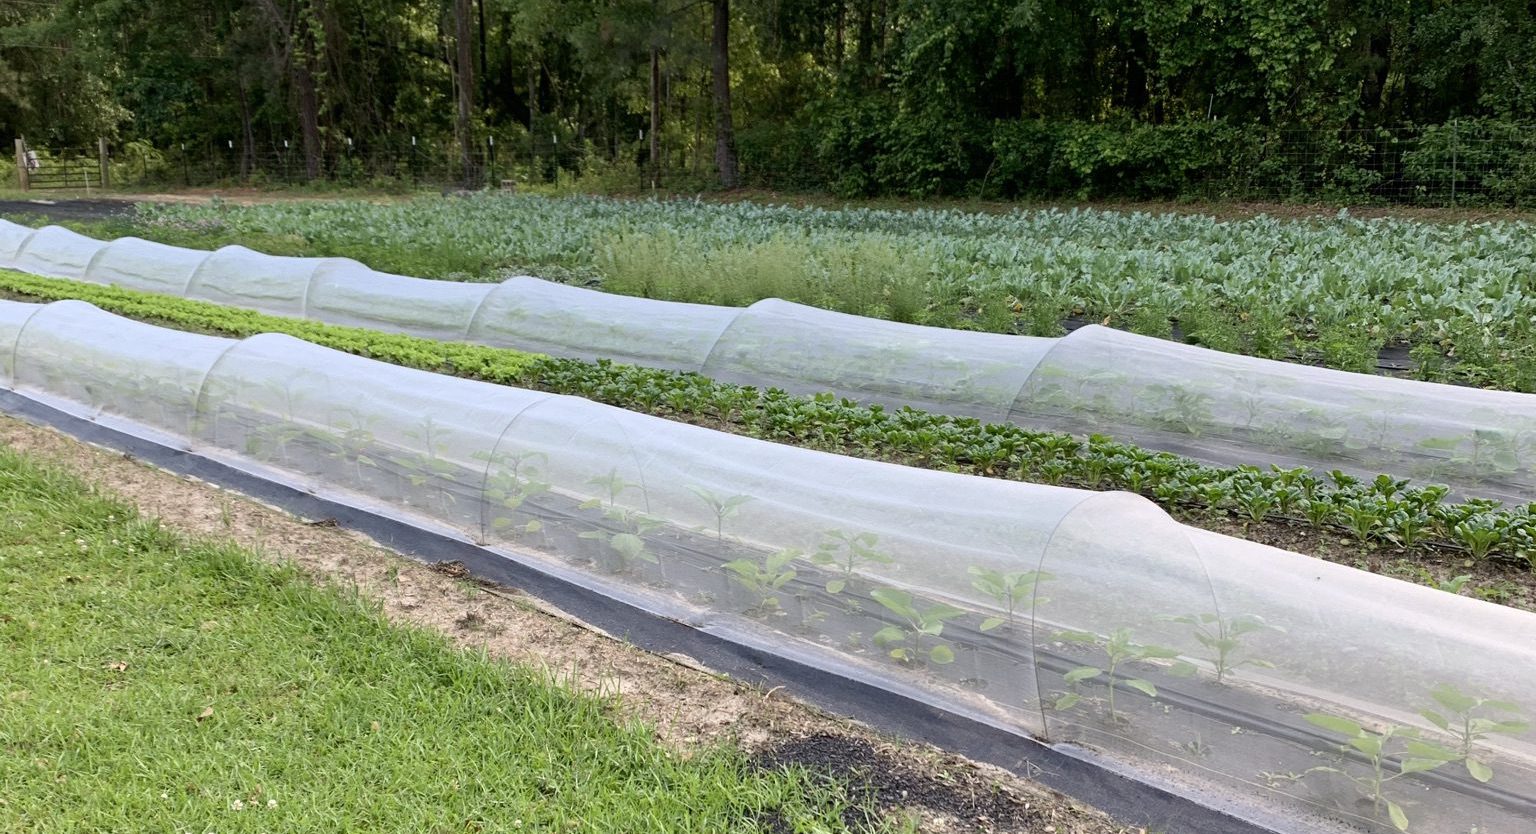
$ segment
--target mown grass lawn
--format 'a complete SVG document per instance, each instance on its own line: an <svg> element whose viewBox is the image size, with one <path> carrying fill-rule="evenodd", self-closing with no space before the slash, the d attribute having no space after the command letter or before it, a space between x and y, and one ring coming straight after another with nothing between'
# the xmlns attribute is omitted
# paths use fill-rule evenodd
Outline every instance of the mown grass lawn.
<svg viewBox="0 0 1536 834"><path fill-rule="evenodd" d="M637 832L838 831L847 819L868 819L843 788L793 772L768 773L750 768L739 750L720 746L683 756L660 745L645 727L617 723L610 704L563 689L536 673L454 649L439 635L390 625L366 602L226 544L181 540L123 504L35 462L0 449L0 832L428 832Z"/></svg>

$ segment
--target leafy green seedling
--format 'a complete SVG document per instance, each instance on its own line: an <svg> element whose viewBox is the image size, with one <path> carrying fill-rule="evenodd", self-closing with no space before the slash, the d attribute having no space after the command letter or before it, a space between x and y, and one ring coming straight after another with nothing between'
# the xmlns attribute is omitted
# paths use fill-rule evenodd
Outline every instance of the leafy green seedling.
<svg viewBox="0 0 1536 834"><path fill-rule="evenodd" d="M1377 536L1385 523L1385 514L1382 506L1375 501L1366 498L1350 497L1340 501L1339 511L1348 530L1361 542L1368 541Z"/></svg>
<svg viewBox="0 0 1536 834"><path fill-rule="evenodd" d="M689 489L708 505L716 518L717 542L723 542L723 521L735 515L741 506L753 500L752 496L742 495L736 495L722 498L699 486L690 486Z"/></svg>
<svg viewBox="0 0 1536 834"><path fill-rule="evenodd" d="M1324 528L1333 516L1335 511L1335 506L1331 501L1324 499L1303 499L1300 503L1303 513L1309 523L1316 528Z"/></svg>
<svg viewBox="0 0 1536 834"><path fill-rule="evenodd" d="M1114 631L1102 645L1107 657L1107 663L1105 667L1086 665L1077 667L1064 674L1064 680L1073 690L1059 696L1053 704L1056 710L1070 709L1080 703L1083 698L1075 691L1078 684L1102 677L1107 678L1107 704L1111 720L1119 723L1122 718L1117 709L1115 697L1117 688L1122 685L1141 692L1149 697L1156 698L1158 693L1156 687L1151 681L1140 678L1120 678L1119 673L1123 665L1153 659L1176 659L1179 653L1171 648L1134 642L1130 628L1121 628ZM1069 630L1055 633L1056 639L1072 643L1100 645L1100 638L1093 633Z"/></svg>
<svg viewBox="0 0 1536 834"><path fill-rule="evenodd" d="M1341 490L1345 490L1359 485L1359 479L1340 470L1336 469L1327 473L1328 477L1332 480L1336 489Z"/></svg>
<svg viewBox="0 0 1536 834"><path fill-rule="evenodd" d="M1461 590L1469 583L1472 578L1471 574L1462 574L1443 581L1437 581L1433 583L1436 588L1447 593L1460 594Z"/></svg>
<svg viewBox="0 0 1536 834"><path fill-rule="evenodd" d="M1385 788L1393 781L1409 774L1431 771L1459 758L1457 752L1443 746L1422 740L1414 728L1389 725L1380 730L1369 729L1352 720L1323 713L1315 713L1304 716L1309 723L1344 737L1345 741L1337 748L1342 752L1363 757L1369 768L1363 775L1338 767L1325 766L1307 769L1301 776L1316 772L1339 774L1348 779L1365 798L1371 801L1373 808L1378 817L1384 809L1392 825L1400 831L1408 831L1409 819L1401 805L1385 796ZM1391 765L1394 759L1398 761L1395 768Z"/></svg>
<svg viewBox="0 0 1536 834"><path fill-rule="evenodd" d="M1244 637L1257 631L1270 630L1283 633L1283 629L1265 624L1261 618L1251 615L1241 615L1225 619L1216 613L1204 613L1196 615L1168 616L1164 620L1190 626L1196 640L1214 654L1209 659L1214 670L1217 683L1222 683L1227 676L1242 666L1255 666L1263 668L1274 668L1273 664L1265 660L1254 658L1237 659L1236 655L1244 648ZM1192 666L1187 670L1175 663L1176 671L1194 671Z"/></svg>
<svg viewBox="0 0 1536 834"><path fill-rule="evenodd" d="M475 458L499 466L488 474L484 495L491 504L513 511L519 510L529 499L549 491L551 484L538 480L540 472L536 462L548 459L541 452L527 452L518 454L502 454L476 453ZM503 532L514 528L513 519L503 516L495 516L490 524L494 531ZM515 527L515 532L530 534L540 532L543 523L536 518Z"/></svg>
<svg viewBox="0 0 1536 834"><path fill-rule="evenodd" d="M918 609L911 594L905 591L889 588L877 588L870 592L871 597L905 621L905 626L885 626L871 637L882 648L887 648L890 656L900 661L910 663L922 658L936 664L947 664L956 659L953 650L943 642L925 646L924 638L936 639L941 635L946 621L965 614L965 610L946 603Z"/></svg>
<svg viewBox="0 0 1536 834"><path fill-rule="evenodd" d="M829 594L839 594L844 590L857 567L865 563L889 564L894 561L892 557L876 549L878 538L876 534L867 532L854 534L834 530L824 533L816 551L810 557L813 564L824 566L833 566L842 575L827 582L826 589Z"/></svg>
<svg viewBox="0 0 1536 834"><path fill-rule="evenodd" d="M638 533L624 532L611 534L605 531L586 531L578 534L579 538L605 541L609 547L620 557L622 572L630 569L636 561L654 564L659 562L658 558L646 548L645 540Z"/></svg>
<svg viewBox="0 0 1536 834"><path fill-rule="evenodd" d="M1262 523L1279 504L1275 491L1266 485L1260 484L1244 484L1235 488L1235 502L1248 519L1255 523Z"/></svg>
<svg viewBox="0 0 1536 834"><path fill-rule="evenodd" d="M370 426L377 418L368 416L357 410L343 410L339 419L333 416L331 426L334 431L321 433L321 440L332 447L329 456L352 464L357 482L362 482L363 467L377 468L377 463L364 453L374 445L374 434Z"/></svg>
<svg viewBox="0 0 1536 834"><path fill-rule="evenodd" d="M766 614L778 610L781 606L776 592L797 576L797 571L788 566L803 553L795 549L785 549L767 556L760 562L744 558L725 563L722 567L730 573L733 579L757 596L759 601L748 613L756 612Z"/></svg>
<svg viewBox="0 0 1536 834"><path fill-rule="evenodd" d="M993 599L1005 608L1007 613L1006 619L995 617L986 618L980 625L980 631L990 631L1006 623L1011 627L1016 621L1016 610L1019 603L1032 598L1038 583L1054 578L1050 573L1040 571L1001 572L978 566L971 566L968 572L973 578L972 587ZM1042 598L1032 599L1032 605L1037 605L1048 601Z"/></svg>
<svg viewBox="0 0 1536 834"><path fill-rule="evenodd" d="M1480 561L1486 559L1493 548L1503 540L1502 531L1486 523L1485 518L1475 517L1471 520L1456 524L1453 529L1456 539L1467 548L1474 559Z"/></svg>
<svg viewBox="0 0 1536 834"><path fill-rule="evenodd" d="M601 487L607 492L606 506L610 509L614 508L619 497L625 492L643 486L639 483L628 481L618 474L617 469L613 468L607 476L596 476L587 481L588 485ZM580 508L589 509L605 505L604 498L594 498L582 503Z"/></svg>
<svg viewBox="0 0 1536 834"><path fill-rule="evenodd" d="M1507 701L1479 698L1465 693L1452 684L1446 683L1434 688L1430 693L1438 708L1422 710L1420 714L1433 725L1455 737L1457 754L1471 776L1481 782L1489 782L1493 776L1492 767L1474 755L1476 745L1491 734L1511 735L1523 733L1531 728L1520 705Z"/></svg>

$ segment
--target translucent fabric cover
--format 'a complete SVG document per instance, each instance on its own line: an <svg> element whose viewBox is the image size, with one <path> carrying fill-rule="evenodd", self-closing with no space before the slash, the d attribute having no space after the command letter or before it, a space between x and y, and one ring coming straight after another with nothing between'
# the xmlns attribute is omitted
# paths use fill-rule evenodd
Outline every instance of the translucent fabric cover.
<svg viewBox="0 0 1536 834"><path fill-rule="evenodd" d="M193 432L199 393L209 370L234 341L168 330L107 314L84 302L63 301L45 305L29 318L14 345L15 387L80 406L67 409L94 419L125 419L185 438Z"/></svg>
<svg viewBox="0 0 1536 834"><path fill-rule="evenodd" d="M1359 803L1358 788L1374 774L1368 762L1334 754L1354 737L1337 729L1339 719L1369 728L1362 743L1375 743L1386 728L1401 736L1385 746L1392 759L1418 760L1434 780L1471 773L1462 759L1441 762L1429 712L1455 723L1446 704L1462 697L1519 705L1526 718L1536 685L1536 615L1500 606L1465 604L1464 598L1255 543L1170 523L1160 510L1136 496L1109 494L1082 504L1061 522L1042 563L1033 633L1047 734L1148 763L1215 774L1230 792L1249 791L1256 776L1278 795L1305 803L1324 816L1375 831L1391 810ZM1409 789L1385 794L1422 831L1503 830L1500 814ZM1496 781L1529 798L1536 789L1536 749L1522 730L1483 737L1473 757L1498 773ZM1510 718L1471 707L1461 720ZM1285 692L1280 713L1266 693Z"/></svg>
<svg viewBox="0 0 1536 834"><path fill-rule="evenodd" d="M204 454L334 498L429 523L700 627L753 635L760 644L864 681L1054 742L1083 744L1128 766L1248 805L1280 809L1326 831L1443 831L1520 834L1536 830L1536 752L1524 722L1536 713L1536 616L1181 525L1142 498L913 469L726 435L580 400L443 377L360 359L273 334L235 342L128 323L75 301L35 307L0 302L0 336L29 318L13 351L17 389L79 413L190 445Z"/></svg>
<svg viewBox="0 0 1536 834"><path fill-rule="evenodd" d="M643 299L599 293L529 277L517 277L501 283L486 298L467 333L470 341L585 360L614 359L672 370L699 372L725 328L743 312L739 309ZM633 325L641 320L648 325L642 329Z"/></svg>
<svg viewBox="0 0 1536 834"><path fill-rule="evenodd" d="M794 548L809 553L828 543L829 531L867 532L878 536L877 550L892 561L869 560L869 574L980 603L966 573L948 570L955 564L978 564L1001 570L1021 562L1038 561L1059 518L1094 493L1030 486L1022 496L1018 484L921 469L870 465L870 461L787 447L594 404L577 398L553 397L517 416L498 449L498 455L536 455L544 460L545 481L559 490L598 497L681 528L702 530L711 538L772 549ZM726 519L716 518L718 506L737 501ZM956 537L953 524L963 517L968 534Z"/></svg>
<svg viewBox="0 0 1536 834"><path fill-rule="evenodd" d="M1002 421L1042 355L1055 344L1055 340L915 326L843 314L770 298L751 305L726 329L702 370L705 375L739 384L782 387L794 393L841 392L865 401Z"/></svg>
<svg viewBox="0 0 1536 834"><path fill-rule="evenodd" d="M15 264L17 255L34 233L31 228L6 221L0 220L0 263Z"/></svg>
<svg viewBox="0 0 1536 834"><path fill-rule="evenodd" d="M480 539L483 515L482 496L489 457L504 429L519 412L548 395L393 367L386 385L370 384L380 363L324 349L284 335L266 334L237 342L208 375L200 441L327 483L343 485L373 497L435 517Z"/></svg>
<svg viewBox="0 0 1536 834"><path fill-rule="evenodd" d="M179 295L185 295L195 272L210 257L207 253L129 237L119 239L102 248L90 265L88 271L93 282L115 285L130 289Z"/></svg>
<svg viewBox="0 0 1536 834"><path fill-rule="evenodd" d="M14 257L13 267L23 271L47 276L78 279L86 277L87 269L95 255L109 244L57 226L48 226L34 232Z"/></svg>
<svg viewBox="0 0 1536 834"><path fill-rule="evenodd" d="M308 292L307 312L311 317L340 324L401 330L432 338L445 339L463 339L477 308L494 285L428 281L376 272L354 262L338 259L323 264L316 270Z"/></svg>
<svg viewBox="0 0 1536 834"><path fill-rule="evenodd" d="M10 388L15 386L14 368L16 343L27 321L44 305L9 302L0 307L0 385Z"/></svg>
<svg viewBox="0 0 1536 834"><path fill-rule="evenodd" d="M1118 438L1214 461L1340 469L1371 474L1387 472L1427 482L1450 483L1467 492L1522 501L1536 494L1536 396L1358 374L1224 353L1090 325L1063 338L1040 363L1014 404L1010 420L1072 431L1087 425Z"/></svg>
<svg viewBox="0 0 1536 834"><path fill-rule="evenodd" d="M176 292L253 309L441 339L468 340L589 360L603 358L702 373L731 382L808 393L832 392L857 400L1080 433L1100 433L1222 465L1277 464L1372 475L1387 473L1450 485L1457 493L1525 502L1536 496L1536 396L1363 375L1234 355L1090 325L1058 340L930 328L850 316L770 299L739 309L623 297L521 277L496 285L432 281L380 273L348 259L277 258L233 246L211 254L159 246L130 238L104 244L53 226L35 231L0 220L0 264L42 274ZM17 255L6 257L6 241L25 241ZM188 289L176 290L200 256Z"/></svg>
<svg viewBox="0 0 1536 834"><path fill-rule="evenodd" d="M189 297L216 303L243 307L274 315L305 316L306 298L312 277L317 268L329 262L323 259L271 256L239 246L226 246L212 253L204 260L187 291Z"/></svg>

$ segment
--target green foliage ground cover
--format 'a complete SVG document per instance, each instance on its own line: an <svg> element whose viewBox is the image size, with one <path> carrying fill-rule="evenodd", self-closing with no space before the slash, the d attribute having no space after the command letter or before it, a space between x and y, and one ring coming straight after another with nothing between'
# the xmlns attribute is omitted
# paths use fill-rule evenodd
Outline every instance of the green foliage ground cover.
<svg viewBox="0 0 1536 834"><path fill-rule="evenodd" d="M638 296L729 305L776 297L859 315L932 325L1046 336L1060 335L1068 317L1229 351L1370 372L1383 346L1411 347L1421 378L1536 392L1536 295L1527 286L1536 266L1536 235L1522 222L1432 224L1390 219L1323 218L1222 220L1192 215L1049 210L986 214L957 211L789 208L754 204L519 196L422 199L386 204L351 201L142 207L134 219L88 229L99 236L128 233L192 247L239 241L279 253L352 256L378 269L425 277L490 280L524 272Z"/></svg>
<svg viewBox="0 0 1536 834"><path fill-rule="evenodd" d="M683 757L659 744L646 726L619 722L609 702L574 693L535 672L454 649L437 634L389 625L375 606L341 590L319 586L292 568L271 566L228 544L179 538L121 502L10 451L0 454L0 675L0 830L22 834L78 831L161 832L371 831L384 832L827 832L847 830L844 820L874 819L837 782L799 772L752 770L738 750L717 746Z"/></svg>
<svg viewBox="0 0 1536 834"><path fill-rule="evenodd" d="M1488 500L1449 501L1444 487L1415 485L1386 474L1367 481L1339 472L1213 466L1097 436L1084 438L919 411L866 406L827 394L809 397L716 382L701 376L603 362L592 363L271 316L196 301L0 270L0 291L29 300L81 299L118 314L177 328L241 337L263 332L283 332L355 354L415 368L587 398L643 413L830 452L975 475L1105 490L1118 489L1140 493L1170 510L1196 510L1199 519L1235 518L1252 525L1287 521L1348 535L1362 543L1417 554L1448 551L1466 555L1470 565L1490 559L1536 566L1536 519L1528 506L1506 507Z"/></svg>

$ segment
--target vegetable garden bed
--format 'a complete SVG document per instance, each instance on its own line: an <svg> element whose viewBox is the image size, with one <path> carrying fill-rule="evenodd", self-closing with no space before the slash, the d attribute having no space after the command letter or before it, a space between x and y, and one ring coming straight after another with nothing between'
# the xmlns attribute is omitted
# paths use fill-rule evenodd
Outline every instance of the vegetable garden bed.
<svg viewBox="0 0 1536 834"><path fill-rule="evenodd" d="M34 273L210 300L263 311L443 339L538 350L569 358L622 360L669 370L695 371L720 381L812 394L829 391L872 405L908 407L996 422L1098 433L1228 466L1256 463L1343 470L1357 476L1388 472L1450 485L1458 495L1523 502L1536 493L1536 398L1311 368L1175 344L1094 326L1057 340L963 332L885 322L768 299L742 309L623 298L521 277L497 285L439 282L376 272L350 260L271 257L236 246L209 253L126 238L104 244L54 226L35 231L0 223L0 261Z"/></svg>
<svg viewBox="0 0 1536 834"><path fill-rule="evenodd" d="M1530 695L1530 616L1181 527L1142 500L893 467L730 437L582 402L392 368L270 335L236 342L152 329L66 302L42 309L4 304L0 323L18 334L13 372L17 389L119 431L147 431L210 458L389 517L410 518L491 546L530 537L558 550L562 562L541 569L701 630L840 672L865 687L1057 742L1077 740L1133 763L1178 763L1168 776L1249 801L1300 800L1320 826L1330 818L1391 830L1444 813L1490 832L1525 830L1532 750L1519 736ZM807 633L797 642L762 632L768 623Z"/></svg>
<svg viewBox="0 0 1536 834"><path fill-rule="evenodd" d="M1337 532L1364 547L1409 555L1436 551L1464 561L1447 576L1484 574L1490 558L1520 566L1536 555L1536 523L1525 506L1505 508L1491 501L1450 502L1443 488L1414 486L1401 478L1385 475L1372 479L1294 468L1264 471L1255 466L1220 468L1096 436L1087 439L956 417L860 405L826 395L809 397L714 382L699 376L602 362L583 363L470 344L448 342L260 314L207 303L0 270L0 291L33 300L82 299L122 315L180 329L240 337L266 332L284 332L328 347L413 368L585 397L649 414L816 449L986 476L1137 492L1172 510L1192 511L1188 520L1198 523L1210 515L1241 520L1248 536L1263 536L1267 527L1277 527L1271 538L1289 546L1296 540L1285 527Z"/></svg>

